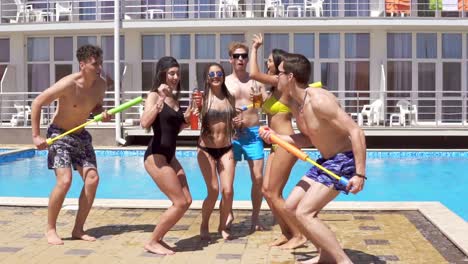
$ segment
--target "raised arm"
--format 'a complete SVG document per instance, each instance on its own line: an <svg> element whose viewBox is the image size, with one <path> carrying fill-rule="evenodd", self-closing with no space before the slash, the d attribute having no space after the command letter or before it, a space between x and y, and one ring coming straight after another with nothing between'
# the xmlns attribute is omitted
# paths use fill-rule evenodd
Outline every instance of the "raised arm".
<svg viewBox="0 0 468 264"><path fill-rule="evenodd" d="M258 64L258 48L262 45L263 41L262 35L260 34L254 34L250 58L250 76L252 79L262 83L271 85L276 87L278 83L278 76L276 75L271 75L260 72Z"/></svg>
<svg viewBox="0 0 468 264"><path fill-rule="evenodd" d="M40 94L33 100L31 108L31 114L32 136L33 142L38 149L45 149L47 146L45 139L40 136L40 114L43 106L48 105L65 94L67 89L74 87L74 83L73 76L69 75L69 76L63 78Z"/></svg>

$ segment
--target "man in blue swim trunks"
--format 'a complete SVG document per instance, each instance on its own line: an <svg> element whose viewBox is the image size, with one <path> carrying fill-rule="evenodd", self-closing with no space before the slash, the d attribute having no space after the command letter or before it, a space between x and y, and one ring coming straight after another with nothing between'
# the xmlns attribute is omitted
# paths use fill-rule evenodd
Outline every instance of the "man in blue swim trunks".
<svg viewBox="0 0 468 264"><path fill-rule="evenodd" d="M354 121L341 108L335 96L325 89L307 88L311 69L310 61L302 55L289 53L279 67L279 89L290 94L294 102L291 108L301 133L292 135L278 135L282 139L299 147L304 147L314 145L322 156L317 162L334 173L350 180L348 186L338 185L337 181L316 167L312 167L302 178L293 190L287 200L285 206L290 218L297 223L302 232L318 249L319 255L304 263L352 263L341 247L334 234L318 217L318 213L341 192L356 194L363 189L365 177L366 147L364 133ZM272 131L261 132L261 137L268 142Z"/></svg>
<svg viewBox="0 0 468 264"><path fill-rule="evenodd" d="M39 119L42 107L48 105L58 99L58 108L47 131L47 138L53 138L86 122L90 114L103 114L103 121L109 121L111 116L104 112L102 106L107 84L100 76L102 69L102 49L96 46L86 45L79 48L76 55L79 63L80 71L66 76L36 97L32 104L32 137L34 145L39 149L48 149L48 168L55 170L56 184L50 195L48 210L48 223L46 233L48 243L54 245L60 245L64 243L57 233L56 224L59 213L66 195L71 185L72 177L72 167L79 172L84 182L84 186L79 199L79 206L74 227L72 233L72 238L95 242L95 238L85 233L84 224L94 200L99 180L97 169L95 152L93 148L91 135L84 129L75 132L55 141L52 145L48 146L45 138L40 135Z"/></svg>
<svg viewBox="0 0 468 264"><path fill-rule="evenodd" d="M252 182L251 198L252 200L252 222L251 231L262 230L265 228L259 223L259 214L263 196L262 193L262 187L264 160L264 149L262 139L258 136L259 120L258 109L251 108L240 113L234 120L234 124L237 126L235 139L233 141L234 159L241 162L243 157L248 162L250 170ZM244 106L252 104L251 98L251 88L255 85L263 87L259 88L264 91L263 85L259 83L255 84L246 70L248 61L249 48L244 43L235 42L230 45L229 50L230 62L232 66L233 72L226 77L225 83L230 92L235 98L236 104L236 108L240 109ZM233 219L232 214L228 219L227 227L229 226Z"/></svg>

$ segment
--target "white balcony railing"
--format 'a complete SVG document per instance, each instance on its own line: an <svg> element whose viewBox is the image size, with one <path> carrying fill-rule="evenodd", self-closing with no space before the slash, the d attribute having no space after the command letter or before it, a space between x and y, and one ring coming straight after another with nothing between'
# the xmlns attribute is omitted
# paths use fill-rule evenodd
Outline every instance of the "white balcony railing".
<svg viewBox="0 0 468 264"><path fill-rule="evenodd" d="M418 92L402 91L394 92L344 91L334 93L338 98L343 109L348 113L363 127L375 127L424 128L430 129L435 127L462 128L468 127L468 96L462 92L449 92L422 91ZM39 94L37 93L4 92L0 94L0 127L30 127L29 109L33 99ZM138 126L143 106L135 106L122 113L122 123L124 127ZM56 108L56 102L43 108L41 114L41 125L46 126L51 121ZM146 95L146 91L124 91L121 97L122 103L138 96ZM113 92L107 92L104 107L109 109L115 106ZM181 106L185 109L189 102L190 92L183 91L180 98ZM91 126L104 126L98 123ZM112 124L105 124L105 126L112 126ZM262 119L266 118L262 114Z"/></svg>
<svg viewBox="0 0 468 264"><path fill-rule="evenodd" d="M351 18L355 17L368 18L398 18L403 19L407 17L430 18L468 18L468 0L372 0L234 0L121 0L121 13L122 19L129 21L162 20L181 20L192 19L196 20L209 19L259 19L263 18L290 19ZM95 21L109 21L114 19L114 0L3 0L0 5L0 23L43 23Z"/></svg>

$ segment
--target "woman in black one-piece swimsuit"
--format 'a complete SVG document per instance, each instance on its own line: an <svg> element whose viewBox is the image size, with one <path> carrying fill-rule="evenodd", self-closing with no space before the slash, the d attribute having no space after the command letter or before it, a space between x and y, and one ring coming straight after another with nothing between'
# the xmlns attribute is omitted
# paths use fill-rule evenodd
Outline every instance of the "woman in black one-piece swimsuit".
<svg viewBox="0 0 468 264"><path fill-rule="evenodd" d="M147 251L158 254L167 255L174 254L174 251L166 244L161 240L170 229L182 217L189 207L192 201L184 170L175 156L176 142L177 135L185 126L190 114L191 106L184 114L179 105L178 97L180 90L180 68L178 63L173 57L161 57L157 64L153 87L149 93L141 119L141 127L148 129L152 127L154 134L145 153L144 160L144 164L145 168L162 192L167 195L173 204L160 216L159 221L153 232L151 239L144 247ZM176 95L172 94L176 91Z"/></svg>

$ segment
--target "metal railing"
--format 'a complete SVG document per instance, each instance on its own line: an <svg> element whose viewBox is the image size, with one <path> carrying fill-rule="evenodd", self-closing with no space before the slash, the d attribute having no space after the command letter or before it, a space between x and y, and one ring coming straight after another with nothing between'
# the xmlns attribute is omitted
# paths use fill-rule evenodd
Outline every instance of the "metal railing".
<svg viewBox="0 0 468 264"><path fill-rule="evenodd" d="M121 18L128 21L137 20L182 20L193 19L197 20L210 19L249 19L270 18L281 19L296 18L300 19L341 18L350 18L354 17L367 18L403 18L407 17L430 18L468 18L468 0L462 0L451 4L441 0L429 0L425 3L409 0L405 1L385 0L354 1L348 0L297 0L275 1L276 4L268 5L266 0L213 0L209 1L193 0L137 0L120 0L121 6ZM22 1L5 0L0 3L0 23L42 23L96 21L109 21L114 19L114 0L58 0Z"/></svg>
<svg viewBox="0 0 468 264"><path fill-rule="evenodd" d="M363 127L389 127L430 129L435 127L464 128L468 127L468 98L466 92L428 91L413 92L409 91L387 91L383 92L361 91L341 91L334 92L344 110L348 113ZM30 114L27 110L38 93L2 92L0 96L0 127L30 127ZM142 105L133 107L123 112L121 118L123 127L138 127L141 114L143 109ZM57 106L55 101L48 106L43 107L41 114L41 125L46 126L50 123ZM122 102L130 100L138 96L146 96L146 91L126 91L121 94ZM107 92L104 102L104 108L109 109L115 106L113 92ZM189 103L191 92L182 91L180 99L181 107L185 110ZM90 126L98 126L113 127L115 123L97 123ZM263 120L266 115L262 115Z"/></svg>

